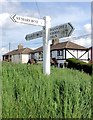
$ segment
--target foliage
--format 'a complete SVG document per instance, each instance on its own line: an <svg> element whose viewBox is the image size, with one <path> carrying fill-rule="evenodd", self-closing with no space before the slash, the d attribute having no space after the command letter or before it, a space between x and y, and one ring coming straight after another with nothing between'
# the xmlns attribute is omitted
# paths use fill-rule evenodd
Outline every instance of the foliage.
<svg viewBox="0 0 93 120"><path fill-rule="evenodd" d="M68 58L66 61L68 62L68 66L66 67L76 69L82 71L83 70L85 72L90 74L91 76L92 72L92 64L84 62L74 58Z"/></svg>
<svg viewBox="0 0 93 120"><path fill-rule="evenodd" d="M3 84L2 91L2 117L5 118L90 118L91 116L91 77L88 75L84 73L74 70L51 67L51 74L52 75L48 76L43 75L42 70L42 65L34 65L20 64L6 63L6 62L2 64L2 78L3 76L2 83Z"/></svg>

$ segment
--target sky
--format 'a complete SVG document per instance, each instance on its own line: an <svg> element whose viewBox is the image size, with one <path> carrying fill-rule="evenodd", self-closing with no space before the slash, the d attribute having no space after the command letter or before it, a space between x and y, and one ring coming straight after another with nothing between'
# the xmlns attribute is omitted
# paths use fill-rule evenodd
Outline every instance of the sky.
<svg viewBox="0 0 93 120"><path fill-rule="evenodd" d="M45 2L38 0L0 0L0 41L0 59L1 57L1 56L9 51L9 42L10 44L10 50L18 49L17 48L18 44L20 44L20 43L25 47L27 47L33 49L37 48L43 45L43 43L42 38L34 39L35 40L26 41L25 38L26 34L27 34L42 30L42 27L40 26L36 26L25 24L17 23L13 22L10 18L11 17L9 16L14 14L23 16L32 17L36 18L41 19L46 16L50 16L51 18L51 27L52 27L66 23L70 22L73 26L75 28L72 34L69 38L69 40L78 44L86 47L90 47L91 45L91 41L90 36L86 38L74 39L71 38L76 38L79 36L90 34L91 34L91 2L86 0L86 2L69 2L69 0L64 2L55 2L55 0L48 2L45 0ZM67 38L62 38L61 37L60 42L65 41L67 41Z"/></svg>

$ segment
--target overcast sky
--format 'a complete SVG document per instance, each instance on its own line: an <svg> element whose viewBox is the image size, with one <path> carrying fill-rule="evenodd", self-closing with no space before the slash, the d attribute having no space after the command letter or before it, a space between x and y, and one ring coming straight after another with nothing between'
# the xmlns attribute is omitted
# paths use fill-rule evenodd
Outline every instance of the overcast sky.
<svg viewBox="0 0 93 120"><path fill-rule="evenodd" d="M62 24L69 22L72 24L75 29L71 36L72 37L77 37L83 35L90 34L91 32L91 2L89 2L86 0L88 2L67 2L69 1L63 2L37 2L40 0L33 0L33 2L31 2L28 0L29 2L22 2L26 0L10 0L12 2L9 2L9 0L1 0L0 1L0 5L2 8L0 7L0 56L5 53L8 52L9 48L9 42L11 46L10 47L11 50L16 49L19 43L23 44L24 47L28 47L34 49L41 46L42 44L42 38L40 38L30 41L26 41L25 38L26 34L35 32L39 30L42 30L42 27L29 25L23 24L15 23L10 19L10 15L13 14L24 16L39 18L43 18L45 16L50 16L51 18L51 26L54 26ZM72 41L76 43L86 47L90 47L91 46L91 42L90 38L85 38L87 39L82 38L81 39L73 40ZM65 40L61 39L60 39L61 42ZM19 1L18 3L17 1Z"/></svg>

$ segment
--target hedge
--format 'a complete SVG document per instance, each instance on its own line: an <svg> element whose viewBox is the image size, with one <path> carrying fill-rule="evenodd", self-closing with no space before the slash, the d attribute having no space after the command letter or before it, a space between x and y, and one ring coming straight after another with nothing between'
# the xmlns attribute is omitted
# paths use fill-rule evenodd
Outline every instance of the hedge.
<svg viewBox="0 0 93 120"><path fill-rule="evenodd" d="M84 71L86 73L92 74L92 64L91 63L87 63L74 58L69 58L65 61L67 62L68 62L68 63L67 67L70 68L76 69L82 71Z"/></svg>

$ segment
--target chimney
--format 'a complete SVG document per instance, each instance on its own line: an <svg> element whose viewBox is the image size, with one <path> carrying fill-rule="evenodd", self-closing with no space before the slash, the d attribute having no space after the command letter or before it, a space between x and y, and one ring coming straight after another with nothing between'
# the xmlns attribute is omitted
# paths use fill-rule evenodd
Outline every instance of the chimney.
<svg viewBox="0 0 93 120"><path fill-rule="evenodd" d="M18 49L23 49L23 45L21 44L19 44L18 47Z"/></svg>
<svg viewBox="0 0 93 120"><path fill-rule="evenodd" d="M56 38L52 40L52 45L58 44L59 43L59 39L57 38Z"/></svg>

